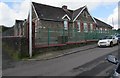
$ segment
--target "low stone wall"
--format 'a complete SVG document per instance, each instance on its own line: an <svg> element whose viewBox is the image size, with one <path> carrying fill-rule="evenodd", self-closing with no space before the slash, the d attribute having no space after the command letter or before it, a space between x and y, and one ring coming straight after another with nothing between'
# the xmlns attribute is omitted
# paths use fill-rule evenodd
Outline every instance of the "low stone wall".
<svg viewBox="0 0 120 78"><path fill-rule="evenodd" d="M15 55L20 57L18 58L29 58L29 48L28 43L29 45L28 40L26 37L16 37L12 36L14 37L10 36L6 36L8 37L2 37L2 49L6 51L8 51L6 52L10 54L11 55ZM87 45L96 43L96 40L92 40L94 41L86 41L78 43L66 43L65 45L59 46L55 46L41 47L37 47L37 49L34 45L33 48L33 56L38 54L48 52L61 50L68 49L72 48L79 47Z"/></svg>
<svg viewBox="0 0 120 78"><path fill-rule="evenodd" d="M4 50L8 48L12 50L13 53L11 54L14 54L14 52L18 52L16 53L19 54L19 58L21 58L29 56L28 51L28 40L24 37L12 37L8 36L10 37L2 37L2 49L4 49ZM9 52L9 51L8 50L8 52Z"/></svg>

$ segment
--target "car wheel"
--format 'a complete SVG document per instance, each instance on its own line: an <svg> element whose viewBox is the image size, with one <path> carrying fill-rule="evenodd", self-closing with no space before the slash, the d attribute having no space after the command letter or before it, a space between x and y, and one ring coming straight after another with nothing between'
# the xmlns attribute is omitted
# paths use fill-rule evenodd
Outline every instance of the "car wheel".
<svg viewBox="0 0 120 78"><path fill-rule="evenodd" d="M101 46L97 46L100 48L101 48Z"/></svg>
<svg viewBox="0 0 120 78"><path fill-rule="evenodd" d="M113 42L110 42L110 47L113 47Z"/></svg>

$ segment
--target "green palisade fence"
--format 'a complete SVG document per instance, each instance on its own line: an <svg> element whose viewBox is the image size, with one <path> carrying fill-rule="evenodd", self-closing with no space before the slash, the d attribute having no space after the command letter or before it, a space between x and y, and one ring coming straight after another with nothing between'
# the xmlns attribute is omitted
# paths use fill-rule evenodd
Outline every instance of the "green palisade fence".
<svg viewBox="0 0 120 78"><path fill-rule="evenodd" d="M48 28L44 29L38 29L36 33L35 34L35 44L44 45L59 44L65 44L66 42L70 43L68 42L79 42L85 40L97 40L107 35L113 35L117 33L118 33L118 32L111 30L103 31L97 30L85 32L80 32L76 29L72 29L64 30L66 29L61 29L55 28L57 29L51 28Z"/></svg>

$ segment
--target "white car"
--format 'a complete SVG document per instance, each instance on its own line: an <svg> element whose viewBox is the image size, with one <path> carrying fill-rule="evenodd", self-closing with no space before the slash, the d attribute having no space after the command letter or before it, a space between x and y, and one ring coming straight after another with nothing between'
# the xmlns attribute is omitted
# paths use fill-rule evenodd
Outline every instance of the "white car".
<svg viewBox="0 0 120 78"><path fill-rule="evenodd" d="M109 36L106 36L98 41L98 46L111 46L112 47L114 45L118 43L118 38L117 40L116 36L111 36L113 35Z"/></svg>

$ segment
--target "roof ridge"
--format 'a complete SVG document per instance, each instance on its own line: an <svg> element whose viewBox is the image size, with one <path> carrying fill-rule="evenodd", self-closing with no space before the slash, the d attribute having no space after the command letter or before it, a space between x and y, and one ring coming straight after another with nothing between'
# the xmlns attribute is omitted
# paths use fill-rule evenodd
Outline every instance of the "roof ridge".
<svg viewBox="0 0 120 78"><path fill-rule="evenodd" d="M74 19L80 12L84 7L86 7L86 6L81 7L73 11L73 14L72 14L72 19ZM78 13L77 12L78 12ZM77 13L77 14L76 13Z"/></svg>
<svg viewBox="0 0 120 78"><path fill-rule="evenodd" d="M34 2L31 3L36 3L37 4L46 6L56 8L62 9L62 7L60 7L49 5L40 3ZM69 11L73 11L73 12L80 9L80 8L84 8L86 6L82 6L84 7L81 7L77 9L74 10L70 9L66 9Z"/></svg>
<svg viewBox="0 0 120 78"><path fill-rule="evenodd" d="M49 8L50 13L52 13L52 11L50 11L50 9L55 10L59 11L57 10L63 11L62 14L61 14L57 12L57 15L58 13L61 17L62 15L63 14L67 14L73 21L73 18L75 18L83 8L87 7L85 6L81 7L75 10L68 9L66 10L61 7L51 6L52 5L43 4L35 2L32 2L33 6L41 6L46 7L44 9L46 10L48 6ZM40 12L40 10L39 8L35 8L36 10L39 9L39 11L36 12ZM55 20L56 14L55 17L53 17ZM52 18L51 15L50 18ZM47 16L47 13L45 13L46 14ZM63 12L64 12L65 13L63 13ZM49 15L50 14L48 14L48 15ZM39 16L39 15L38 14L38 16ZM41 15L40 14L40 16L41 16ZM44 17L45 17L45 16L44 15Z"/></svg>
<svg viewBox="0 0 120 78"><path fill-rule="evenodd" d="M84 6L79 8L75 10L72 11L76 11L80 9L86 7Z"/></svg>
<svg viewBox="0 0 120 78"><path fill-rule="evenodd" d="M55 8L62 9L62 7L59 7L50 5L39 3L35 2L31 2L33 3L41 5L50 7ZM74 10L68 9L66 9L72 11Z"/></svg>

